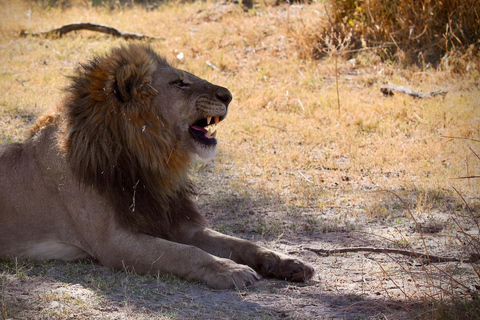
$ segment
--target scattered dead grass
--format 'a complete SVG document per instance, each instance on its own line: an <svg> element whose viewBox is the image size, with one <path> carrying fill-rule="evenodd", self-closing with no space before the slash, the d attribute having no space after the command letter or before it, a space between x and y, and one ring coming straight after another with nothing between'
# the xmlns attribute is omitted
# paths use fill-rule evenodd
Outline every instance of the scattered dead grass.
<svg viewBox="0 0 480 320"><path fill-rule="evenodd" d="M447 138L480 139L479 74L477 69L467 67L479 57L473 51L449 56L447 62L456 66L461 62L464 72L458 73L454 68L400 67L395 63L385 62L365 50L350 61L333 47L323 60L313 60L306 37L320 21L327 19L323 4L272 7L261 3L246 13L241 6L206 1L185 4L167 3L150 12L139 6L114 9L88 6L81 2L67 8L45 8L33 2L0 0L0 88L0 142L20 142L34 118L61 100L65 79L80 62L123 42L105 35L82 31L59 39L19 38L20 30L41 31L78 21L106 24L125 31L165 37L166 41L152 41L152 46L167 57L174 65L229 88L234 97L227 121L219 128L220 150L215 162L193 165L192 176L198 186L200 207L215 228L261 242L270 247L300 255L316 266L319 276L309 287L296 287L272 281L239 296L246 305L234 306L228 311L228 302L239 298L228 293L226 297L209 292L212 301L198 300L198 285L181 283L161 285L162 294L177 298L157 302L145 291L129 305L118 301L118 297L134 297L136 291L128 284L122 288L112 287L118 275L103 269L93 282L63 279L70 271L79 272L73 265L54 264L59 276L45 276L48 266L40 274L27 272L31 284L45 283L46 289L28 304L49 312L53 300L70 306L59 314L47 313L46 317L127 317L134 314L147 318L189 318L187 313L176 311L184 306L191 315L215 318L280 317L283 313L295 318L311 318L345 314L366 316L397 313L399 308L420 305L424 314L450 318L448 297L458 297L452 305L478 311L471 303L478 290L478 266L452 264L428 265L395 257L356 254L320 258L301 250L302 244L320 247L370 245L410 248L440 254L465 255L467 240L478 239L478 231L471 219L478 219L480 179L453 179L464 175L480 175L480 162L469 148L479 152L480 146L476 141ZM0 269L2 314L33 315L18 305L13 288L27 288L18 279L18 274L4 265ZM418 91L449 90L446 96L420 100L401 94L384 98L379 87L388 83L408 86ZM65 283L69 286L79 283L95 293L91 296L85 292L61 294L54 290ZM413 222L404 204L383 190L392 190L402 198L422 229ZM139 277L150 291L159 285L154 279ZM82 266L86 273L99 267ZM256 307L264 311L259 315L252 312ZM27 269L38 264L26 262ZM215 313L215 304L222 307ZM85 308L82 314L77 304Z"/></svg>
<svg viewBox="0 0 480 320"><path fill-rule="evenodd" d="M455 0L438 2L433 0L413 0L386 2L382 0L362 0L340 1L324 1L325 13L329 19L322 19L315 25L317 29L307 34L307 46L315 56L319 57L329 51L332 43L338 46L344 46L350 54L362 51L372 51L384 59L397 61L406 64L417 63L424 66L428 65L455 66L456 71L465 72L458 60L458 53L466 53L472 56L477 55L480 47L480 21L479 17L480 5L476 0ZM470 67L478 68L478 61L470 61ZM452 55L455 56L450 63L446 62ZM345 39L349 40L345 47Z"/></svg>

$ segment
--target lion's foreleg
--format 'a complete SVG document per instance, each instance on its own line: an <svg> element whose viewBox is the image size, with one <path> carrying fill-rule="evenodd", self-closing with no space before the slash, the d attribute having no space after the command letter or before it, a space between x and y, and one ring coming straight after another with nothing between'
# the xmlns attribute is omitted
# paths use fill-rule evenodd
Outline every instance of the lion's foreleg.
<svg viewBox="0 0 480 320"><path fill-rule="evenodd" d="M192 225L188 225L183 228L182 233L183 237L178 241L188 244L193 245L207 252L219 257L230 259L238 263L245 264L251 267L264 276L278 278L291 281L304 281L308 280L313 276L314 272L312 267L297 259L261 247L249 241L234 237L229 236L204 227Z"/></svg>
<svg viewBox="0 0 480 320"><path fill-rule="evenodd" d="M96 246L95 251L98 259L103 265L117 269L124 269L143 274L172 274L187 279L200 281L216 289L237 288L242 288L254 282L259 278L255 271L247 266L240 265L230 260L216 257L196 247L169 241L164 239L148 236L143 234L131 233L125 230L121 232L117 229L115 236L104 239L102 247Z"/></svg>
<svg viewBox="0 0 480 320"><path fill-rule="evenodd" d="M230 260L214 256L194 246L179 243L133 231L123 226L118 222L114 212L109 203L104 201L94 190L88 189L84 191L84 197L74 197L79 193L70 191L64 193L65 201L70 207L70 216L79 233L78 238L73 240L92 256L105 266L116 269L122 269L142 274L170 274L192 280L200 281L216 289L239 288L249 285L258 279L257 273L250 267L238 264ZM87 197L91 201L84 201Z"/></svg>

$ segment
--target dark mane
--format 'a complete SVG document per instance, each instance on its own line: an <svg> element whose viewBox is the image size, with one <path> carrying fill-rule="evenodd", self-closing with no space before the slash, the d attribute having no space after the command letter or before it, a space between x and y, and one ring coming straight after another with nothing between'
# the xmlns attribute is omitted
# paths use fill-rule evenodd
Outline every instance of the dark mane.
<svg viewBox="0 0 480 320"><path fill-rule="evenodd" d="M114 50L106 56L96 57L80 67L75 76L71 77L71 85L66 89L68 96L61 111L61 129L59 135L59 142L66 155L69 166L80 182L93 187L110 199L123 225L133 230L168 239L175 237L172 233L181 222L187 220L203 224L203 218L196 209L191 199L193 189L187 174L190 158L186 151L182 151L176 148L173 130L160 110L169 106L154 106L152 102L156 91L151 85L153 73L160 67L165 68L171 67L166 61L146 46L138 45L128 45ZM163 126L164 130L154 130Z"/></svg>

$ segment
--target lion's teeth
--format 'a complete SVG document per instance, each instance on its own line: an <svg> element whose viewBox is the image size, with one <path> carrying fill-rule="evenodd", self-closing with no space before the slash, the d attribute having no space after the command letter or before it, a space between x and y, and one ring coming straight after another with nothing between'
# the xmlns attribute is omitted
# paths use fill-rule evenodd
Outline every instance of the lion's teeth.
<svg viewBox="0 0 480 320"><path fill-rule="evenodd" d="M214 123L217 124L218 124L219 120L219 116L215 116L214 119Z"/></svg>
<svg viewBox="0 0 480 320"><path fill-rule="evenodd" d="M211 133L210 128L206 134L205 133L206 138L210 139L212 135L212 131Z"/></svg>
<svg viewBox="0 0 480 320"><path fill-rule="evenodd" d="M217 130L215 130L212 135L212 138L215 138L217 133Z"/></svg>
<svg viewBox="0 0 480 320"><path fill-rule="evenodd" d="M207 124L208 126L211 122L212 117L207 117Z"/></svg>

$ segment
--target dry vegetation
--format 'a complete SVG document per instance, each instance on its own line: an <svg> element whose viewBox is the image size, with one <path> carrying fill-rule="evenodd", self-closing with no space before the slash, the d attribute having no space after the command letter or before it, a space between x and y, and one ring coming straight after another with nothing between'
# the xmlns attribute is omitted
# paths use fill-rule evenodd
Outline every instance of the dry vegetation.
<svg viewBox="0 0 480 320"><path fill-rule="evenodd" d="M477 55L480 44L480 2L473 0L451 0L447 1L423 0L390 1L378 0L356 0L338 1L332 0L324 7L329 18L316 24L322 31L310 32L310 43L314 44L313 48L314 54L321 55L324 47L328 47L328 40L332 31L340 35L342 39L348 38L350 53L366 50L374 51L380 57L393 60L403 64L415 63L425 65L432 64L441 68L453 64L461 68L461 64ZM463 59L458 58L463 54Z"/></svg>
<svg viewBox="0 0 480 320"><path fill-rule="evenodd" d="M415 66L383 59L370 50L360 50L352 57L349 46L358 37L353 31L321 33L318 25L330 30L325 7L333 18L331 7L322 3L298 6L258 4L246 13L240 5L208 2L162 4L152 11L140 6L93 7L86 1L74 1L71 7L48 7L41 2L0 0L0 143L22 142L28 127L43 112L61 101L65 78L83 61L124 41L84 30L58 39L19 37L20 30L39 31L78 21L106 24L122 30L167 38L150 44L176 66L229 88L234 96L228 119L219 127L220 151L215 162L194 164L191 172L200 192L199 203L214 228L258 241L270 247L296 254L316 265L318 276L309 286L294 286L277 281L263 281L258 287L244 292L212 292L206 287L169 278L150 278L109 271L91 262L72 264L3 260L0 265L0 318L81 318L238 319L290 317L304 319L331 317L477 318L480 314L478 295L480 269L477 263L451 263L429 264L425 261L381 254L345 254L320 258L305 249L356 246L390 247L468 259L473 254L479 254L480 177L480 60L475 45L462 51L448 50L435 69L426 63ZM406 85L418 91L449 90L447 95L417 100L407 95L383 96L379 89L384 84ZM315 50L327 53L317 60Z"/></svg>

